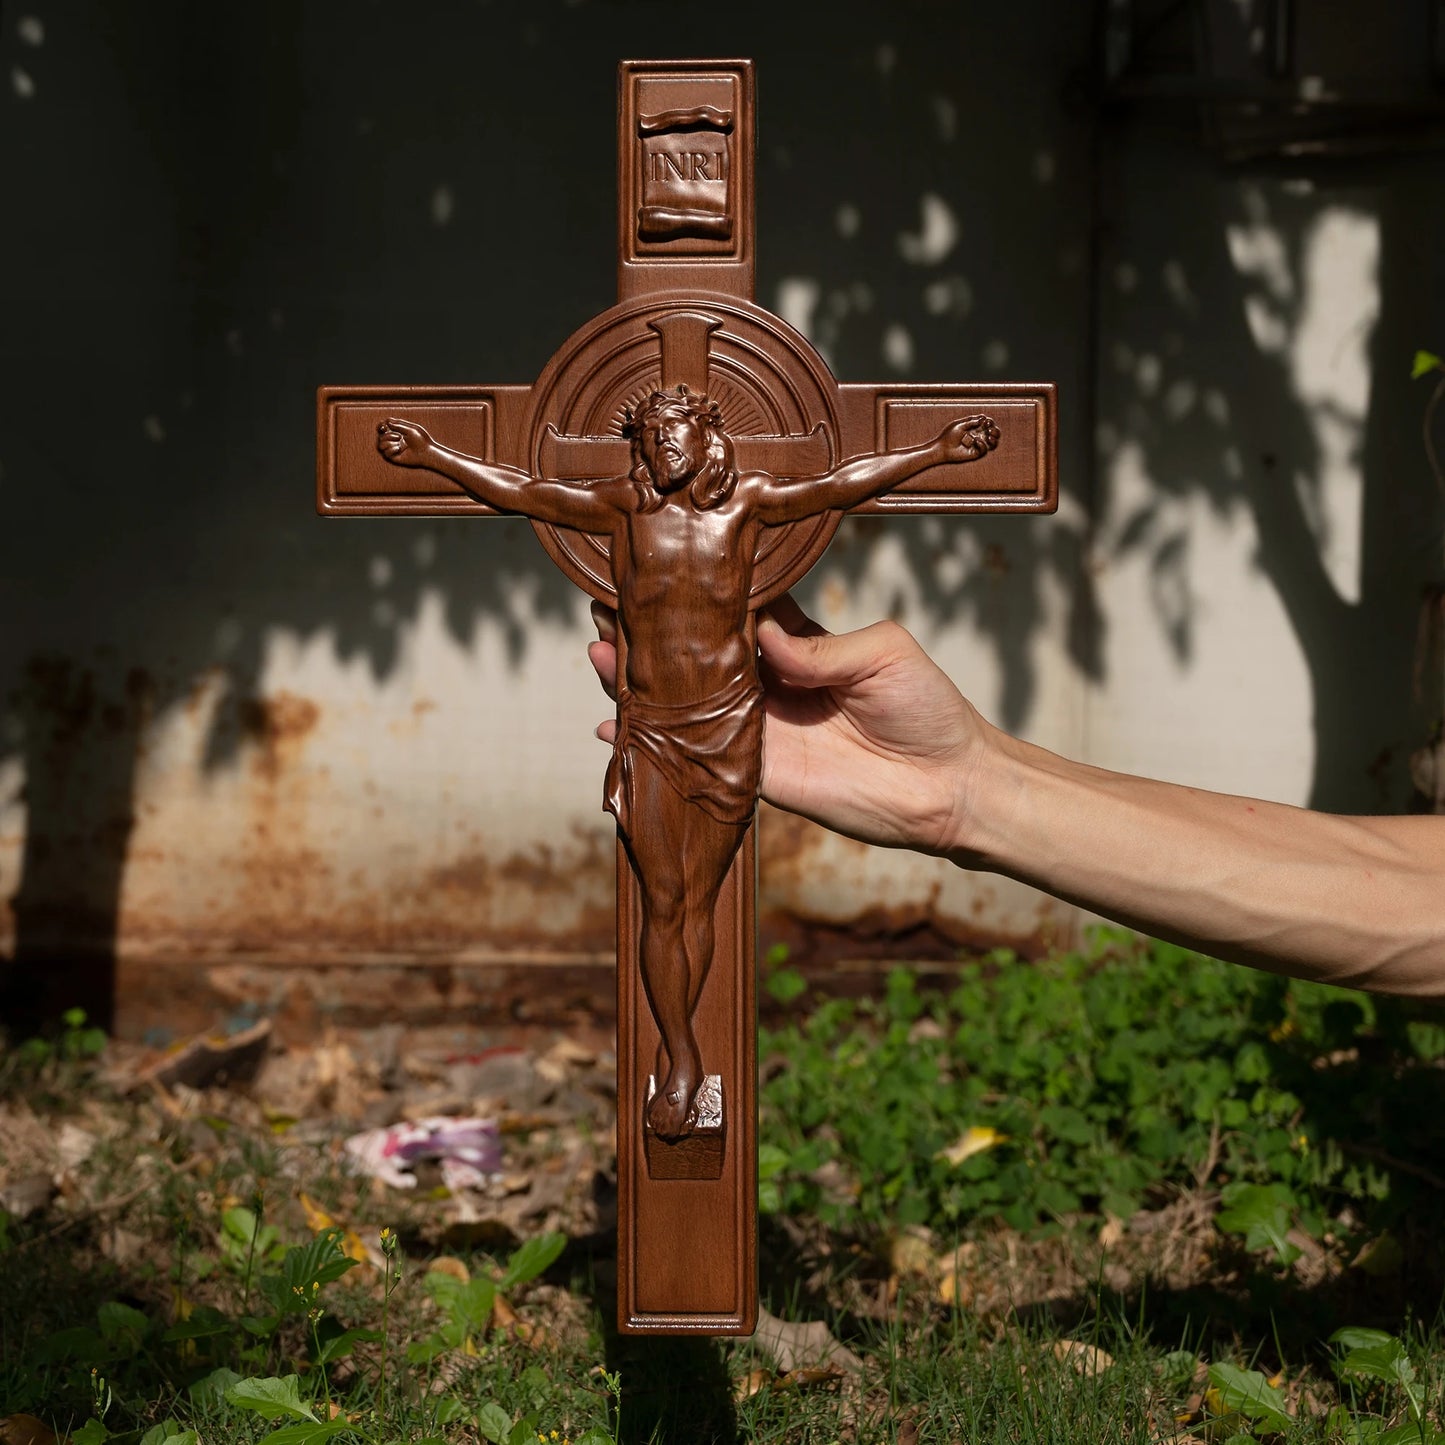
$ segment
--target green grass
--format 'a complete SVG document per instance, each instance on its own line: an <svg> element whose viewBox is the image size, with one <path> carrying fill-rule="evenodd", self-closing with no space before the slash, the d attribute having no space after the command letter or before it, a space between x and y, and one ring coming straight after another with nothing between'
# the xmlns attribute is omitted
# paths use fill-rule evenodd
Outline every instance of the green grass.
<svg viewBox="0 0 1445 1445"><path fill-rule="evenodd" d="M963 967L952 990L927 994L901 969L873 1002L814 1000L780 958L766 980L790 1014L762 1038L763 1286L767 1305L783 1318L825 1321L859 1368L782 1372L749 1341L620 1339L612 1331L614 1257L609 1233L538 1236L501 1251L457 1250L439 1272L435 1200L372 1188L340 1172L327 1142L296 1143L222 1113L167 1110L149 1096L112 1097L98 1080L101 1041L74 1016L52 1045L13 1050L0 1065L0 1107L55 1127L79 1117L104 1140L71 1183L74 1194L20 1221L0 1215L0 1442L24 1413L77 1445L303 1445L312 1440L399 1442L658 1442L1255 1441L1442 1445L1445 1327L1441 1316L1445 1039L1439 1016L1339 991L1302 986L1108 934L1089 951L1027 966L1000 954ZM309 1229L303 1190L336 1221Z"/></svg>

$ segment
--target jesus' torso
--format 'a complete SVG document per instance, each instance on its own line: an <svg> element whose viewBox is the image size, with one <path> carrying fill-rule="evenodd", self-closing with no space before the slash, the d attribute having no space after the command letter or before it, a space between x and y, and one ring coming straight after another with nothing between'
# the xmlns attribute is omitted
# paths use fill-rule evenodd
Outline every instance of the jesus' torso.
<svg viewBox="0 0 1445 1445"><path fill-rule="evenodd" d="M617 581L619 619L626 644L625 685L639 699L666 706L693 704L720 692L742 676L756 676L756 660L746 626L753 569L760 528L755 508L748 500L751 478L744 477L729 499L708 510L698 510L685 489L664 496L662 506L651 511L630 508L623 512L611 536L613 574Z"/></svg>

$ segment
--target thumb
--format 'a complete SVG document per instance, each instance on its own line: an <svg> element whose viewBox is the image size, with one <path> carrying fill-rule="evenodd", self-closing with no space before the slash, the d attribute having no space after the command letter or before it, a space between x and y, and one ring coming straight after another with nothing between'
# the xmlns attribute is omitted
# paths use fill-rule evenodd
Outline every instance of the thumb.
<svg viewBox="0 0 1445 1445"><path fill-rule="evenodd" d="M835 636L824 632L804 635L790 634L772 618L765 615L760 620L758 630L759 650L763 660L779 680L801 687L814 688L853 683L877 671L885 656L878 624L858 631Z"/></svg>

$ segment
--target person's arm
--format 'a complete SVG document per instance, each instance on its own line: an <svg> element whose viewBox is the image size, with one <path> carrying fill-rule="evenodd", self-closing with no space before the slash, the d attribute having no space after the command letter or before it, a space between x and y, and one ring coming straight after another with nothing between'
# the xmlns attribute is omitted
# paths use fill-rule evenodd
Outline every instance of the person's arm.
<svg viewBox="0 0 1445 1445"><path fill-rule="evenodd" d="M863 841L944 855L959 865L1016 878L1138 929L1235 961L1324 982L1445 1000L1445 817L1342 817L1143 779L1075 763L1009 736L986 722L905 630L888 622L832 638L783 597L761 621L758 634L768 713L762 793L770 802ZM593 661L608 682L609 643L593 643Z"/></svg>
<svg viewBox="0 0 1445 1445"><path fill-rule="evenodd" d="M917 447L866 456L848 462L819 478L783 479L755 473L758 514L764 523L773 525L801 520L825 511L847 509L886 492L932 466L978 460L997 446L1000 433L988 416L970 416L948 425L934 441Z"/></svg>
<svg viewBox="0 0 1445 1445"><path fill-rule="evenodd" d="M1144 779L1076 763L1001 734L977 774L964 841L949 854L965 866L983 867L1030 883L1133 927L1242 963L1341 985L1445 999L1445 819L1434 817L1347 817Z"/></svg>
<svg viewBox="0 0 1445 1445"><path fill-rule="evenodd" d="M377 426L377 450L394 465L432 470L461 485L477 499L501 511L590 532L609 532L617 510L616 488L606 483L591 486L536 478L516 468L484 461L441 445L419 424L389 417Z"/></svg>

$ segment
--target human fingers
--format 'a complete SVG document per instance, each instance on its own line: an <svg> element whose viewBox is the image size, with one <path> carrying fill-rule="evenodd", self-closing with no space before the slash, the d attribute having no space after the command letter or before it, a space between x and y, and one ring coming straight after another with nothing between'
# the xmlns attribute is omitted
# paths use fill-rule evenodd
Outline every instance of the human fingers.
<svg viewBox="0 0 1445 1445"><path fill-rule="evenodd" d="M617 652L612 642L599 640L588 645L588 656L607 695L615 701L617 694Z"/></svg>
<svg viewBox="0 0 1445 1445"><path fill-rule="evenodd" d="M617 615L615 609L600 601L593 599L590 608L592 620L602 641L615 644L617 637Z"/></svg>
<svg viewBox="0 0 1445 1445"><path fill-rule="evenodd" d="M758 637L761 655L775 676L785 683L807 688L846 685L875 674L898 656L904 645L913 641L903 628L892 622L878 622L855 632L833 635L819 629L816 633L793 635L766 617L760 624Z"/></svg>
<svg viewBox="0 0 1445 1445"><path fill-rule="evenodd" d="M609 744L615 743L617 732L617 723L615 718L609 718L598 724L594 731L594 735L599 739Z"/></svg>
<svg viewBox="0 0 1445 1445"><path fill-rule="evenodd" d="M791 635L826 635L826 629L809 617L789 593L784 593L767 605L760 615L760 621L770 618Z"/></svg>

